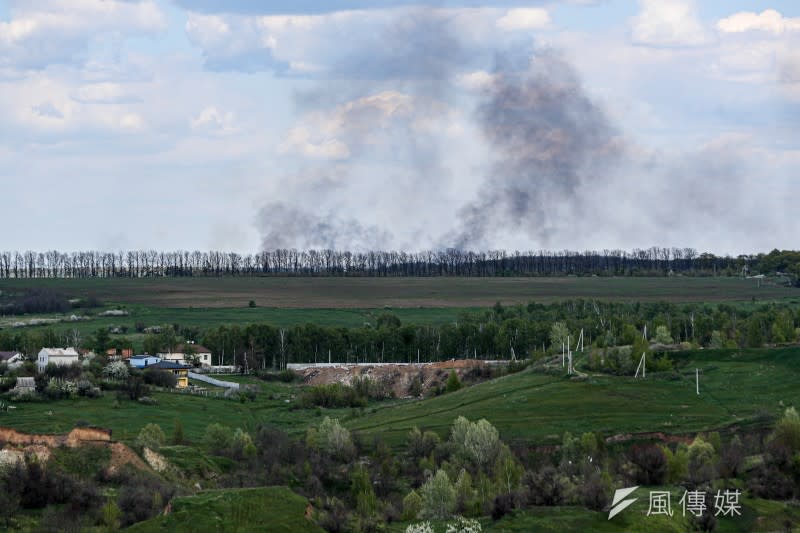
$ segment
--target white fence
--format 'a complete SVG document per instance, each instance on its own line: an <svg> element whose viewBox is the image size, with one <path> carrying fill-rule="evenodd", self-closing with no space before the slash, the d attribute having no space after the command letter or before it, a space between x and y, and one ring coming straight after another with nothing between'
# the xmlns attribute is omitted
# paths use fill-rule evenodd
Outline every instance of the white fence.
<svg viewBox="0 0 800 533"><path fill-rule="evenodd" d="M219 387L228 388L238 390L241 384L233 382L218 380L205 375L199 374L192 372L188 373L189 378L207 383Z"/></svg>

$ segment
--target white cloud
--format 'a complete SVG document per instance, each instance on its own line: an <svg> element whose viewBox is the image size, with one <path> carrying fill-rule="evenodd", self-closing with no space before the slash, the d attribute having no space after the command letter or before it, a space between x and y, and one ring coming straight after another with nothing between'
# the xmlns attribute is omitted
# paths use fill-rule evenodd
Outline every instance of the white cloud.
<svg viewBox="0 0 800 533"><path fill-rule="evenodd" d="M234 114L230 112L223 113L213 106L210 106L203 109L198 116L191 120L191 127L193 131L214 135L229 135L236 132L237 130L234 124Z"/></svg>
<svg viewBox="0 0 800 533"><path fill-rule="evenodd" d="M189 13L185 28L186 34L191 42L203 50L206 66L212 70L238 70L251 71L286 68L284 64L274 59L274 50L277 44L276 38L260 23L257 17L206 15Z"/></svg>
<svg viewBox="0 0 800 533"><path fill-rule="evenodd" d="M132 1L114 0L50 0L32 1L12 0L10 7L10 21L0 23L0 64L23 69L32 68L42 68L55 63L73 62L85 54L89 43L103 35L125 36L163 31L166 27L166 19L153 0Z"/></svg>
<svg viewBox="0 0 800 533"><path fill-rule="evenodd" d="M483 90L489 87L495 80L495 76L484 70L476 71L460 75L457 79L458 85L470 90Z"/></svg>
<svg viewBox="0 0 800 533"><path fill-rule="evenodd" d="M140 98L133 93L130 89L118 83L102 82L104 83L94 83L83 85L73 92L73 99L82 103L111 104L134 103L140 101Z"/></svg>
<svg viewBox="0 0 800 533"><path fill-rule="evenodd" d="M496 26L500 29L506 31L534 30L548 27L551 21L550 15L546 9L540 8L519 8L509 10L504 16L497 20Z"/></svg>
<svg viewBox="0 0 800 533"><path fill-rule="evenodd" d="M698 17L694 0L639 0L640 13L631 20L632 39L635 44L646 46L663 47L693 47L705 45L709 42L708 33Z"/></svg>
<svg viewBox="0 0 800 533"><path fill-rule="evenodd" d="M135 113L124 113L118 120L118 124L120 129L127 132L134 132L139 131L143 129L145 125L144 121L141 116Z"/></svg>
<svg viewBox="0 0 800 533"><path fill-rule="evenodd" d="M750 12L740 12L718 21L717 26L718 30L725 33L742 33L752 31L760 31L779 35L791 31L800 31L800 18L787 18L777 11L773 9L768 9L760 13Z"/></svg>

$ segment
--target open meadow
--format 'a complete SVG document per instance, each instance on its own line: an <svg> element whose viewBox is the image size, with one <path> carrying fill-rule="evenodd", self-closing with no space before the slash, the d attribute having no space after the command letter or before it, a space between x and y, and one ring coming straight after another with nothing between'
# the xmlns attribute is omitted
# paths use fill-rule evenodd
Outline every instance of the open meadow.
<svg viewBox="0 0 800 533"><path fill-rule="evenodd" d="M499 301L505 305L531 302L546 303L578 298L617 301L637 301L700 302L767 301L798 297L798 290L788 287L771 285L759 286L758 280L729 277L512 277L480 278L439 277L423 278L333 277L273 277L60 279L0 279L0 291L8 292L32 288L51 288L62 292L72 298L95 296L105 303L164 308L245 308L252 299L258 307L289 309L324 309L486 307Z"/></svg>

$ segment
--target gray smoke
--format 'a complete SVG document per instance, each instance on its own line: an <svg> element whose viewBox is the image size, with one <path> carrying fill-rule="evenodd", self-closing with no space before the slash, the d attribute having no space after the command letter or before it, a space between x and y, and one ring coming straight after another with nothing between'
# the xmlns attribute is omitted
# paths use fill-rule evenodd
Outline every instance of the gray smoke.
<svg viewBox="0 0 800 533"><path fill-rule="evenodd" d="M358 220L343 218L334 212L316 213L288 206L281 203L272 203L261 208L257 215L257 225L263 229L262 245L264 250L285 249L348 249L354 251L376 250L391 238L389 234L374 226L365 227Z"/></svg>
<svg viewBox="0 0 800 533"><path fill-rule="evenodd" d="M563 206L579 201L576 193L584 182L604 179L611 164L619 154L620 149L614 131L605 114L585 93L573 69L554 52L539 50L531 56L499 56L492 83L485 89L484 99L476 113L484 136L496 158L482 187L480 196L460 211L462 228L450 242L460 248L485 247L499 228L533 236L545 246L558 224L558 212Z"/></svg>
<svg viewBox="0 0 800 533"><path fill-rule="evenodd" d="M367 181L383 180L387 183L383 195L393 195L389 202L406 207L405 214L411 215L423 197L429 199L439 196L442 183L451 175L443 163L440 140L435 134L420 127L420 120L440 120L447 112L447 95L457 68L470 60L452 28L451 14L428 7L416 7L404 10L379 31L369 32L359 41L352 41L357 36L348 36L348 54L335 61L325 80L318 87L295 94L294 102L299 115L319 114L336 108L337 141L348 148L347 155L333 167L327 162L307 165L287 181L306 184L293 194L303 198L303 205L319 206L324 214L292 206L290 201L274 201L259 212L257 223L265 249L280 247L332 247L356 250L394 247L397 242L390 230L355 218L338 216L355 200L363 200L363 191L357 186L366 180L359 172L359 166L374 166L373 174ZM389 113L380 96L389 93L402 103ZM381 216L391 224L399 223L396 219ZM361 205L359 212L370 207Z"/></svg>

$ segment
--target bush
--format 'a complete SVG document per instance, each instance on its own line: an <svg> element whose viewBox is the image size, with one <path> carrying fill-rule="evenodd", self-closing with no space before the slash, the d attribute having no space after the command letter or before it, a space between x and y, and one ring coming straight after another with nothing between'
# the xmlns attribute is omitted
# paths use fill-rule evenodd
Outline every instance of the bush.
<svg viewBox="0 0 800 533"><path fill-rule="evenodd" d="M166 436L158 424L150 423L143 427L136 439L136 444L143 448L149 448L153 450L158 450L166 441Z"/></svg>
<svg viewBox="0 0 800 533"><path fill-rule="evenodd" d="M789 448L792 452L800 450L800 416L794 407L789 407L785 412L783 416L778 422L773 433L775 440Z"/></svg>
<svg viewBox="0 0 800 533"><path fill-rule="evenodd" d="M299 376L289 369L284 369L279 372L265 371L257 371L255 376L264 381L270 382L279 381L287 383L295 382L299 380Z"/></svg>
<svg viewBox="0 0 800 533"><path fill-rule="evenodd" d="M416 426L408 433L407 446L407 452L410 457L415 460L420 458L427 457L436 449L440 442L439 434L429 431L422 433Z"/></svg>
<svg viewBox="0 0 800 533"><path fill-rule="evenodd" d="M164 388L175 388L177 384L177 377L171 372L167 370L162 370L150 368L143 371L143 379L146 384Z"/></svg>
<svg viewBox="0 0 800 533"><path fill-rule="evenodd" d="M114 361L103 367L103 376L110 380L123 381L127 380L130 374L128 367L123 361Z"/></svg>
<svg viewBox="0 0 800 533"><path fill-rule="evenodd" d="M412 520L418 518L422 508L422 498L416 491L412 490L403 498L403 511L402 518L405 520Z"/></svg>
<svg viewBox="0 0 800 533"><path fill-rule="evenodd" d="M454 487L447 474L444 470L438 470L435 475L429 478L426 482L419 490L420 495L422 499L422 508L420 514L421 518L446 519L451 517L455 508L456 500L456 492Z"/></svg>
<svg viewBox="0 0 800 533"><path fill-rule="evenodd" d="M204 442L211 452L217 454L225 452L230 446L232 438L231 429L216 423L214 423L207 426L204 436Z"/></svg>
<svg viewBox="0 0 800 533"><path fill-rule="evenodd" d="M455 370L451 370L446 385L446 392L450 393L459 390L462 386L461 382Z"/></svg>
<svg viewBox="0 0 800 533"><path fill-rule="evenodd" d="M100 397L102 393L99 388L93 385L89 380L85 379L81 379L77 384L77 392L78 396L82 397L91 398L96 398Z"/></svg>
<svg viewBox="0 0 800 533"><path fill-rule="evenodd" d="M317 443L322 451L335 457L342 459L347 459L354 454L355 449L350 431L341 424L338 419L332 419L325 417L317 430Z"/></svg>
<svg viewBox="0 0 800 533"><path fill-rule="evenodd" d="M337 383L311 387L305 390L301 397L301 404L306 408L320 407L331 408L352 408L365 407L368 405L367 398L358 394L352 387Z"/></svg>
<svg viewBox="0 0 800 533"><path fill-rule="evenodd" d="M126 479L120 490L117 502L118 507L121 513L121 526L126 527L134 523L146 520L163 511L163 506L174 496L174 489L162 483L156 478L137 474Z"/></svg>
<svg viewBox="0 0 800 533"><path fill-rule="evenodd" d="M133 401L135 401L149 393L149 388L144 382L143 378L138 375L132 375L129 379L124 388L124 396Z"/></svg>
<svg viewBox="0 0 800 533"><path fill-rule="evenodd" d="M531 501L534 505L555 506L563 504L565 500L566 486L563 479L559 474L556 468L551 465L546 465L535 472L526 474L524 478L524 482L530 489Z"/></svg>
<svg viewBox="0 0 800 533"><path fill-rule="evenodd" d="M381 381L377 381L367 376L357 376L351 381L351 386L359 397L377 400L382 400L393 397L394 394L390 386L386 383Z"/></svg>
<svg viewBox="0 0 800 533"><path fill-rule="evenodd" d="M635 446L631 448L631 462L636 466L635 479L636 483L642 485L662 485L666 479L667 471L667 459L662 448L655 445L649 445L647 446Z"/></svg>

